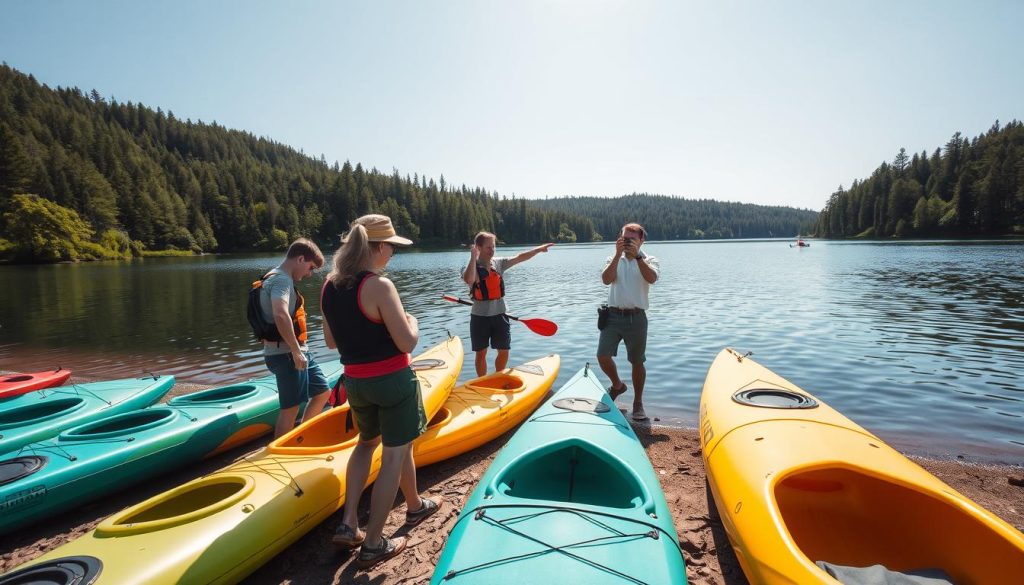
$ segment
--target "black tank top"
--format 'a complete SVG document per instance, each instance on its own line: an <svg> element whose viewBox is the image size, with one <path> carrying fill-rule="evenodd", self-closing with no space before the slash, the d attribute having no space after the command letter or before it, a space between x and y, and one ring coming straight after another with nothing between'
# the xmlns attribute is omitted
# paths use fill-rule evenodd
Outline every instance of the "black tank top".
<svg viewBox="0 0 1024 585"><path fill-rule="evenodd" d="M364 270L357 275L353 286L339 289L329 279L325 284L321 300L323 315L335 339L342 364L362 364L375 362L387 359L403 353L396 346L384 323L371 320L364 314L359 305L358 298L359 291L366 279L375 273Z"/></svg>

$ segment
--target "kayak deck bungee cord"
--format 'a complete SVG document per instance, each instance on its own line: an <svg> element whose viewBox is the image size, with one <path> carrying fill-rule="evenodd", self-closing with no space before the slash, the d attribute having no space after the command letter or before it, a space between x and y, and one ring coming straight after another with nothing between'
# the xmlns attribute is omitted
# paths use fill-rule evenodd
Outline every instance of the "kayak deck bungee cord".
<svg viewBox="0 0 1024 585"><path fill-rule="evenodd" d="M86 567L83 558L90 557L98 576L91 582L101 584L237 583L344 505L346 467L358 435L347 405L340 405L306 422L261 450L211 474L185 484L122 511L101 522L95 530L0 577L0 584L27 581L36 575L49 575L62 566ZM462 342L454 336L429 349L415 360L432 359L432 367L417 370L428 417L438 411L454 386L463 361ZM375 479L380 465L380 448L375 452L367 485Z"/></svg>
<svg viewBox="0 0 1024 585"><path fill-rule="evenodd" d="M0 535L20 526L38 521L74 506L194 461L213 456L272 431L279 412L276 378L268 377L175 397L167 403L104 418L66 430L56 437L27 445L0 458ZM332 386L341 375L339 363L327 377Z"/></svg>
<svg viewBox="0 0 1024 585"><path fill-rule="evenodd" d="M63 430L108 416L146 407L156 402L168 392L175 382L174 376L155 376L89 383L45 389L20 395L0 402L0 454L8 453L29 444L55 436Z"/></svg>
<svg viewBox="0 0 1024 585"><path fill-rule="evenodd" d="M432 585L470 583L475 584L535 583L586 584L686 584L685 566L669 510L656 475L639 440L588 366L576 374L520 427L491 464L464 507L451 532L431 581Z"/></svg>
<svg viewBox="0 0 1024 585"><path fill-rule="evenodd" d="M498 437L521 422L532 413L547 394L559 371L560 357L553 354L505 370L471 380L455 388L442 408L431 421L426 432L414 441L414 459L418 467L445 460L469 451Z"/></svg>

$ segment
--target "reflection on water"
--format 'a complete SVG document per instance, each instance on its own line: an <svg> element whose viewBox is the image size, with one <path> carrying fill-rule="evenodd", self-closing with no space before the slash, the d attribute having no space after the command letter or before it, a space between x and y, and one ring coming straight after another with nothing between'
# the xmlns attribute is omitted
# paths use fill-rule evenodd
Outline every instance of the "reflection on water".
<svg viewBox="0 0 1024 585"><path fill-rule="evenodd" d="M693 426L706 368L725 345L753 351L756 359L900 447L916 452L964 454L976 459L1024 463L1024 244L1009 242L816 243L808 249L792 249L782 241L648 243L646 250L660 259L663 276L652 292L646 410L666 424ZM36 370L60 365L92 378L130 376L146 371L174 374L187 381L210 385L265 374L259 344L252 340L243 312L249 283L278 262L276 256L211 257L30 267L0 266L0 370ZM514 322L512 363L555 351L564 357L561 383L594 357L597 337L595 308L606 294L598 276L610 245L561 245L508 272L508 305L514 316L551 318L560 328L555 338L538 337ZM469 256L465 252L402 252L389 268L409 311L419 316L424 348L450 333L468 337L468 308L440 300L442 293L466 294L459 275ZM309 302L313 351L323 360L332 359L322 340L317 300L323 272L299 286ZM520 249L499 249L500 256ZM471 376L471 360L462 378Z"/></svg>

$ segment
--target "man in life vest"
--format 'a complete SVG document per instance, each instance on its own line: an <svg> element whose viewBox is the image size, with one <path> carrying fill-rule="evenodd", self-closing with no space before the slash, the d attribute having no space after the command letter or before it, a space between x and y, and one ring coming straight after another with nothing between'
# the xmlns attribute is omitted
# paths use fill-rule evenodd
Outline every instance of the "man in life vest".
<svg viewBox="0 0 1024 585"><path fill-rule="evenodd" d="M309 276L324 264L323 254L314 242L301 237L291 244L282 263L268 272L262 280L260 295L260 306L263 318L276 326L276 333L272 328L263 340L265 364L276 377L279 396L280 410L275 429L275 437L279 437L293 428L300 403L308 402L304 415L304 421L322 412L329 394L327 379L308 351L306 316L303 298L296 288L296 283Z"/></svg>
<svg viewBox="0 0 1024 585"><path fill-rule="evenodd" d="M475 365L477 376L484 376L487 372L487 357L488 345L497 351L495 362L495 371L501 371L507 366L511 344L510 321L506 314L504 272L513 266L530 259L539 253L547 251L553 244L547 243L512 257L494 257L496 246L496 235L482 230L474 237L474 244L470 249L471 258L463 273L463 279L470 287L470 294L473 300L470 325L471 346L475 354Z"/></svg>

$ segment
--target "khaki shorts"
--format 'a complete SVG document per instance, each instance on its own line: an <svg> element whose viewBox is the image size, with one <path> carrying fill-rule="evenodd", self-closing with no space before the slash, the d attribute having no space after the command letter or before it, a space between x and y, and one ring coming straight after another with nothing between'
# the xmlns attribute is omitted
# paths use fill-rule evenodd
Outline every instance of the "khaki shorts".
<svg viewBox="0 0 1024 585"><path fill-rule="evenodd" d="M648 327L646 312L640 312L629 315L618 314L610 312L606 326L600 332L597 357L616 356L619 344L624 340L626 348L628 361L633 364L642 364L647 359L645 355Z"/></svg>
<svg viewBox="0 0 1024 585"><path fill-rule="evenodd" d="M366 442L380 436L385 447L397 447L407 444L419 436L426 430L427 424L418 378L408 366L393 373L370 378L353 378L345 375L344 382L349 404L360 432L360 438Z"/></svg>

